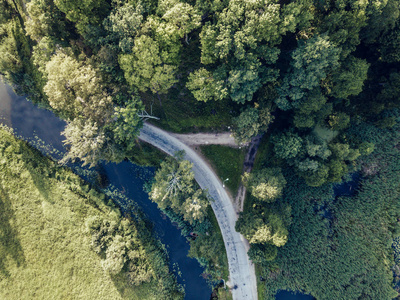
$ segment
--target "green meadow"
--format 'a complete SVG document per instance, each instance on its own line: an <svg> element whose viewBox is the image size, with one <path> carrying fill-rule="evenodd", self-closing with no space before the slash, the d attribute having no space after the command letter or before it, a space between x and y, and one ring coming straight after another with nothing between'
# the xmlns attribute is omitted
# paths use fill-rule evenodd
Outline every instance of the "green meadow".
<svg viewBox="0 0 400 300"><path fill-rule="evenodd" d="M178 289L175 279L169 272L166 254L162 244L154 239L150 229L137 213L134 218L124 218L111 201L91 187L69 170L48 159L22 141L16 140L10 132L0 128L0 299L167 299L182 299L182 294Z"/></svg>

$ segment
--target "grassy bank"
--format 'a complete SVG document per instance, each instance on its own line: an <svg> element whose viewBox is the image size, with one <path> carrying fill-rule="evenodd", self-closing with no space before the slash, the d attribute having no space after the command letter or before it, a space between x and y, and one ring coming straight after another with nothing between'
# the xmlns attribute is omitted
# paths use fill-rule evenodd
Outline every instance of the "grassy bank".
<svg viewBox="0 0 400 300"><path fill-rule="evenodd" d="M224 183L234 196L236 194L240 183L242 173L245 154L245 149L238 149L225 146L217 145L209 145L207 146L200 146L201 151L204 156L210 161L214 169L221 180L224 180Z"/></svg>
<svg viewBox="0 0 400 300"><path fill-rule="evenodd" d="M153 238L150 229L137 212L132 218L123 217L110 200L90 187L77 176L67 169L59 167L56 163L44 157L25 143L17 140L7 131L0 129L0 234L0 299L182 299L182 294L178 292L175 279L169 274L167 257L163 246Z"/></svg>

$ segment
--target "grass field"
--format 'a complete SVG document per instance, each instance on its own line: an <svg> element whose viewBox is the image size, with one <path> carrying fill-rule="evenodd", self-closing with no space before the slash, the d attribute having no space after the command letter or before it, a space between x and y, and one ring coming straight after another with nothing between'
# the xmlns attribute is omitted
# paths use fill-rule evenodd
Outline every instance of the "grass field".
<svg viewBox="0 0 400 300"><path fill-rule="evenodd" d="M168 266L163 258L164 253L159 249L159 245L150 239L144 240L139 237L151 236L151 231L143 232L142 221L129 221L129 233L136 237L132 242L140 253L139 261L143 261L146 268L151 268L154 274L149 282L136 286L129 284L125 272L126 268L116 275L112 275L104 270L104 258L93 251L91 244L92 236L87 228L88 219L94 217L116 224L125 220L111 202L107 205L105 196L92 189L68 169L59 167L56 163L46 158L23 142L15 139L12 134L0 127L0 299L160 299L165 292L172 299L181 299L181 295L176 290L172 280L167 288L161 276L169 277Z"/></svg>
<svg viewBox="0 0 400 300"><path fill-rule="evenodd" d="M245 154L245 149L238 149L225 146L217 145L208 145L206 146L200 146L201 151L206 158L210 161L216 171L217 174L221 180L224 180L224 183L234 196L237 193L241 178L242 173Z"/></svg>

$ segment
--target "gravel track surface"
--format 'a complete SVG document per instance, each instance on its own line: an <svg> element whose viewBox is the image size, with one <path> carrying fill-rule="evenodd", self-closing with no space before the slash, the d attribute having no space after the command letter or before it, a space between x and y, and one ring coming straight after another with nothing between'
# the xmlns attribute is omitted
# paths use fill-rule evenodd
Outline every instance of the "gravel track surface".
<svg viewBox="0 0 400 300"><path fill-rule="evenodd" d="M230 132L225 132L221 133L197 133L183 134L179 134L169 133L175 137L182 142L187 145L205 145L209 144L210 145L215 144L228 146L238 148L239 146L235 141L233 137Z"/></svg>
<svg viewBox="0 0 400 300"><path fill-rule="evenodd" d="M257 291L255 271L254 266L248 258L247 253L249 245L246 239L240 234L235 231L235 224L237 217L232 201L223 187L221 182L214 173L196 152L169 133L149 124L145 123L140 132L139 140L140 139L156 147L170 155L174 155L177 151L184 150L185 154L184 158L192 162L196 180L202 189L207 189L210 195L214 200L211 205L219 224L223 237L228 259L230 278L228 284L232 289L233 300L257 300Z"/></svg>

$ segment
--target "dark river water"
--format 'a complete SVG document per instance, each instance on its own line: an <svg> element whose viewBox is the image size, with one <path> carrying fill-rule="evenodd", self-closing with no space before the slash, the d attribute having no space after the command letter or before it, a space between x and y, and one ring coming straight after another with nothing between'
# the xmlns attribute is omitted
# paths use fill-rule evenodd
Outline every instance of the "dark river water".
<svg viewBox="0 0 400 300"><path fill-rule="evenodd" d="M314 300L315 298L313 296L299 293L295 293L288 291L279 291L276 295L276 300Z"/></svg>
<svg viewBox="0 0 400 300"><path fill-rule="evenodd" d="M109 182L121 191L127 197L134 200L140 207L155 226L155 230L164 245L165 244L169 254L171 265L177 266L177 269L181 272L181 276L178 276L178 282L185 286L186 295L185 299L192 300L210 300L211 289L206 282L201 276L203 270L196 260L187 257L189 246L185 237L182 237L179 229L163 216L156 204L149 200L148 196L143 190L144 178L152 175L154 169L140 167L128 162L123 162L119 164L114 164L110 163L103 166L107 174ZM36 135L47 144L64 153L64 150L62 142L63 138L59 133L64 129L65 123L49 111L37 107L23 97L17 96L9 87L2 84L0 78L0 122L4 123L13 128L17 134L25 138L32 138Z"/></svg>

